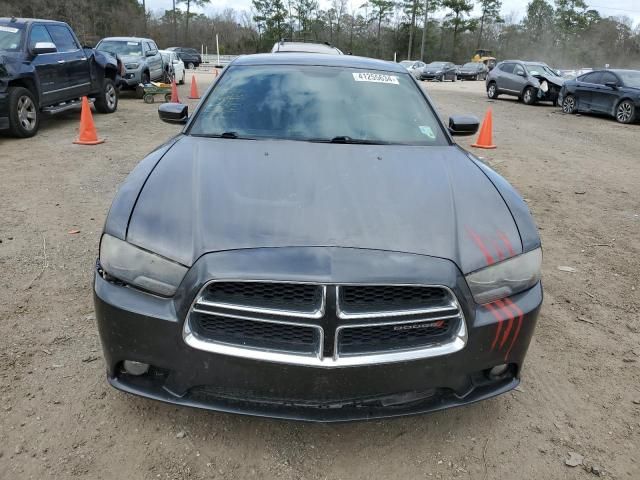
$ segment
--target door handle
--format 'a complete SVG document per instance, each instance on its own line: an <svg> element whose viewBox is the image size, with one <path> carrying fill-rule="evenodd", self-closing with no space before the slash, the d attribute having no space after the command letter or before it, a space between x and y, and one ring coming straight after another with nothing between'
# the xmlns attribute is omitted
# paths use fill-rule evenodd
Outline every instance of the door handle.
<svg viewBox="0 0 640 480"><path fill-rule="evenodd" d="M61 59L62 60L58 60L57 63L60 64L64 64L65 62L65 60Z"/></svg>

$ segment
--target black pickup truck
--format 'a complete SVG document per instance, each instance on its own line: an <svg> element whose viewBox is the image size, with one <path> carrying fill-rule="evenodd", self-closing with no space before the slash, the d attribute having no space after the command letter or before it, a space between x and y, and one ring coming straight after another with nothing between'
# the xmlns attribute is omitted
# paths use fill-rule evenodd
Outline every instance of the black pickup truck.
<svg viewBox="0 0 640 480"><path fill-rule="evenodd" d="M8 130L10 134L19 137L30 137L36 134L42 113L57 113L78 107L82 96L93 98L96 111L103 113L114 113L118 104L118 85L121 68L117 59L106 53L87 48L83 48L72 30L66 23L56 21L32 19L0 18L0 132Z"/></svg>

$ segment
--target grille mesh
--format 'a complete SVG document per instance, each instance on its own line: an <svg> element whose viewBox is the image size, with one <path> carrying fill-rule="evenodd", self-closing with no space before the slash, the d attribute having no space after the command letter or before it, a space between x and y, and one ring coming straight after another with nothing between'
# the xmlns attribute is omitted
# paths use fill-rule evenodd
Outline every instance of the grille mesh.
<svg viewBox="0 0 640 480"><path fill-rule="evenodd" d="M378 352L386 352L400 349L420 347L435 343L449 336L453 322L450 318L431 322L391 325L380 325L363 327L347 328L340 331L338 342L338 349L340 354L354 354Z"/></svg>
<svg viewBox="0 0 640 480"><path fill-rule="evenodd" d="M217 302L241 305L251 307L301 311L313 311L319 308L321 302L322 286L307 284L296 284L261 282L217 282L210 285L207 289L205 296L207 300Z"/></svg>
<svg viewBox="0 0 640 480"><path fill-rule="evenodd" d="M194 328L200 335L214 339L219 342L256 348L263 348L302 353L312 353L317 350L318 338L317 330L311 327L248 320L194 312L191 317Z"/></svg>
<svg viewBox="0 0 640 480"><path fill-rule="evenodd" d="M346 312L354 313L363 312L378 312L427 308L444 304L450 299L447 290L437 287L407 286L357 286L340 286L340 300L341 308Z"/></svg>

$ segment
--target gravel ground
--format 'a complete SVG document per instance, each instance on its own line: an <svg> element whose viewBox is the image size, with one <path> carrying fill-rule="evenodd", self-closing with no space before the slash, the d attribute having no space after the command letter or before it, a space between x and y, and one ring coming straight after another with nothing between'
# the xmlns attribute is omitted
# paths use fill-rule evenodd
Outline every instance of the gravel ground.
<svg viewBox="0 0 640 480"><path fill-rule="evenodd" d="M0 479L52 478L129 479L279 478L284 479L460 478L465 479L586 479L594 475L622 479L640 479L640 302L638 273L640 269L640 125L622 126L608 119L585 116L566 116L551 106L526 106L508 98L490 102L484 97L482 81L424 85L443 116L453 113L473 113L481 117L489 106L493 107L495 151L475 151L519 189L530 205L540 227L545 251L544 264L545 302L523 373L523 383L516 391L476 405L423 416L362 423L323 425L267 420L174 407L117 392L107 385L92 305L91 281L101 227L117 186L144 155L180 129L157 120L156 107L124 95L116 115L94 115L98 131L107 142L95 147L73 145L80 115L71 113L46 120L38 137L26 140L0 139ZM201 89L213 78L211 74L198 75ZM461 138L460 143L468 147L473 138ZM560 271L558 266L573 267L574 272ZM179 92L187 98L187 84Z"/></svg>

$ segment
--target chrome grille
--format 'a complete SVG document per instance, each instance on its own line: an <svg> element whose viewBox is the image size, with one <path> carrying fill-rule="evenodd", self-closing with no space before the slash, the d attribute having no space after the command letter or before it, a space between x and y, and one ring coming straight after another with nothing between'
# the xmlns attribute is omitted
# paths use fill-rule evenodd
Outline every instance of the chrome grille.
<svg viewBox="0 0 640 480"><path fill-rule="evenodd" d="M452 290L444 286L394 285L324 285L307 283L250 281L212 281L203 288L194 301L184 325L184 339L191 347L211 352L267 361L323 367L337 367L413 360L452 353L465 347L467 334L463 313Z"/></svg>

